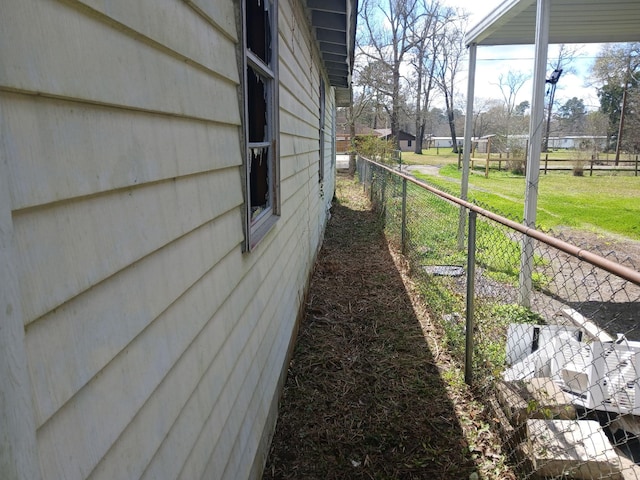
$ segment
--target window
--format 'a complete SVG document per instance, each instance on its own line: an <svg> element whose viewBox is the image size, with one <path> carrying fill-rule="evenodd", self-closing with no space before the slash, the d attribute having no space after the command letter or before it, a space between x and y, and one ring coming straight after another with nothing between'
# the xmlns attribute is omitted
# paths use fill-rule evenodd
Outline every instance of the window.
<svg viewBox="0 0 640 480"><path fill-rule="evenodd" d="M276 0L245 0L243 5L244 57L244 129L246 160L246 214L247 218L246 233L246 249L251 250L273 225L279 213L279 147L277 143L278 133L277 62L277 9Z"/></svg>
<svg viewBox="0 0 640 480"><path fill-rule="evenodd" d="M324 181L324 170L325 148L324 144L325 140L324 130L325 128L325 85L322 76L320 76L319 91L319 182Z"/></svg>
<svg viewBox="0 0 640 480"><path fill-rule="evenodd" d="M410 139L406 142L408 142L408 147L411 147L412 145L412 140Z"/></svg>

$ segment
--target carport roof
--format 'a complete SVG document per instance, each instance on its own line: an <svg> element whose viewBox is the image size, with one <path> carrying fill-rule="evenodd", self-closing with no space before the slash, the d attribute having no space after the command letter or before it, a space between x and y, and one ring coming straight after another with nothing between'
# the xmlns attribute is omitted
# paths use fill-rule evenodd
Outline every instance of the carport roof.
<svg viewBox="0 0 640 480"><path fill-rule="evenodd" d="M552 0L550 9L549 42L554 44L567 43L599 43L640 41L640 0ZM511 45L535 43L536 16L536 0L506 0L476 25L468 31L465 39L466 45Z"/></svg>

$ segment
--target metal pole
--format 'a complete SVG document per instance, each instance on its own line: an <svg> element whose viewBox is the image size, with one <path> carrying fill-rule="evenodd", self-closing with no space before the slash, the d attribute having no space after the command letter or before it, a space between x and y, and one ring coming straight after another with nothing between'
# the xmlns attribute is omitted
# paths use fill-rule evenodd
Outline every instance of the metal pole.
<svg viewBox="0 0 640 480"><path fill-rule="evenodd" d="M524 225L531 228L535 228L536 220L541 148L546 77L551 0L537 0L536 31L535 40L536 50L535 55L534 84L530 123L530 137L527 148L528 153L526 173L526 184L524 218ZM529 308L531 294L533 287L532 281L533 269L533 239L524 234L523 239L520 263L519 290L519 304Z"/></svg>
<svg viewBox="0 0 640 480"><path fill-rule="evenodd" d="M476 55L477 46L475 43L468 46L469 50L469 57L467 97L463 152L463 164L461 184L461 193L460 197L464 200L467 200L469 176L469 167L471 155L471 136L473 128L473 111L475 83ZM464 234L466 217L465 213L467 209L460 207L457 245L459 250L462 250L464 246Z"/></svg>
<svg viewBox="0 0 640 480"><path fill-rule="evenodd" d="M370 166L370 189L369 193L370 201L373 202L374 196L375 180L375 176L373 166Z"/></svg>
<svg viewBox="0 0 640 480"><path fill-rule="evenodd" d="M402 215L401 234L401 247L403 255L406 254L406 215L407 193L407 182L406 178L402 178L402 210L401 217Z"/></svg>
<svg viewBox="0 0 640 480"><path fill-rule="evenodd" d="M465 381L470 387L472 384L472 373L474 340L474 301L475 279L475 260L476 238L476 223L477 213L474 211L469 211L468 242L467 261L467 281L466 304L466 337L465 360Z"/></svg>

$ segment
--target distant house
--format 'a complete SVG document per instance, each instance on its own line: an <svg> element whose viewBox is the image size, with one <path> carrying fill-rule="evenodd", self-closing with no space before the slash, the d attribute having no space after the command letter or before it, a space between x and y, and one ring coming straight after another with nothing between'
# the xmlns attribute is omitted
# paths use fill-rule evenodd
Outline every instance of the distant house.
<svg viewBox="0 0 640 480"><path fill-rule="evenodd" d="M279 396L335 186L334 139L335 105L349 105L357 0L337 0L321 11L301 0L149 0L75 1L5 0L0 18L0 387L0 476L3 480L82 479L260 479L275 423Z"/></svg>
<svg viewBox="0 0 640 480"><path fill-rule="evenodd" d="M410 133L400 130L398 134L398 138L401 151L412 151L415 147L415 143L416 137ZM392 138L391 133L391 129L376 129L375 131L379 137L389 141Z"/></svg>
<svg viewBox="0 0 640 480"><path fill-rule="evenodd" d="M549 137L548 147L552 149L591 149L595 148L600 151L606 148L607 136L557 136L555 137Z"/></svg>
<svg viewBox="0 0 640 480"><path fill-rule="evenodd" d="M485 136L478 139L473 139L474 151L477 153L486 153L488 146L493 153L504 153L508 150L519 149L523 151L528 147L529 135L511 135L508 139L508 146L505 142L505 137L493 134ZM549 136L548 148L556 150L564 149L589 150L596 149L600 151L604 149L606 144L606 136Z"/></svg>
<svg viewBox="0 0 640 480"><path fill-rule="evenodd" d="M427 143L427 148L449 148L447 147L453 148L453 142L450 136L446 137L429 137ZM457 141L458 145L461 146L463 145L463 138L458 138Z"/></svg>

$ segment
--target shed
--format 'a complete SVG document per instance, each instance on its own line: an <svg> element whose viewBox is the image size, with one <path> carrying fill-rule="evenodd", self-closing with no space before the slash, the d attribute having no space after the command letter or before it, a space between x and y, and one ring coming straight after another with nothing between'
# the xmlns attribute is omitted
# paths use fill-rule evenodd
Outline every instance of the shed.
<svg viewBox="0 0 640 480"><path fill-rule="evenodd" d="M398 135L399 146L401 151L412 151L415 147L414 143L416 138L414 135L402 130L399 130ZM389 140L392 138L391 133L391 129L375 129L376 134L381 138L385 140Z"/></svg>
<svg viewBox="0 0 640 480"><path fill-rule="evenodd" d="M335 185L335 106L349 105L357 0L152 0L75 1L3 0L0 21L0 372L0 478L9 480L80 479L260 478L276 420L278 399L305 299L311 271L321 242Z"/></svg>

